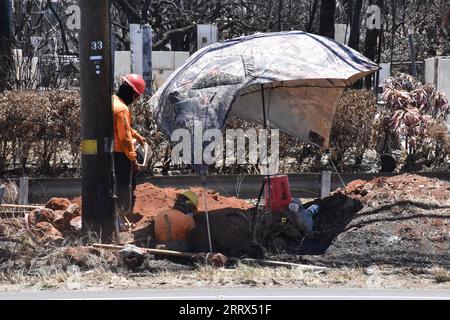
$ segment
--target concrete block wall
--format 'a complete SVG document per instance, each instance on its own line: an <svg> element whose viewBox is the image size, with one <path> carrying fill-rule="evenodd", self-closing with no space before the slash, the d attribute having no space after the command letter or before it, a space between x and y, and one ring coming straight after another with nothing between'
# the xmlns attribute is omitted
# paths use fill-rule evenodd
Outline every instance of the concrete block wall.
<svg viewBox="0 0 450 320"><path fill-rule="evenodd" d="M189 52L167 51L152 51L152 67L153 87L155 92L168 79L173 72L183 64L189 57ZM114 75L116 84L120 84L120 77L131 72L131 68L130 63L131 59L131 55L130 51L115 51L115 66Z"/></svg>
<svg viewBox="0 0 450 320"><path fill-rule="evenodd" d="M450 56L445 56L443 57L437 57L429 58L425 60L425 83L430 83L435 85L438 91L442 91L450 102ZM447 121L447 123L450 133L450 117Z"/></svg>

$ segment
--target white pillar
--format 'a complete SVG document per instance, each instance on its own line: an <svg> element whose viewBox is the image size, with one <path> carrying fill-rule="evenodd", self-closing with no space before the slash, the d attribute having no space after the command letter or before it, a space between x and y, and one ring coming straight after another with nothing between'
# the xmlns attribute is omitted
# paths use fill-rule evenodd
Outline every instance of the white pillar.
<svg viewBox="0 0 450 320"><path fill-rule="evenodd" d="M151 95L152 93L152 30L150 25L142 25L142 52L143 60L142 69L143 67L142 75L146 83L146 94Z"/></svg>
<svg viewBox="0 0 450 320"><path fill-rule="evenodd" d="M22 205L27 205L28 203L28 195L29 185L29 181L27 177L22 177L20 178L19 193L19 204Z"/></svg>
<svg viewBox="0 0 450 320"><path fill-rule="evenodd" d="M331 190L331 171L322 171L321 180L321 199L325 198L326 197L330 194Z"/></svg>
<svg viewBox="0 0 450 320"><path fill-rule="evenodd" d="M143 58L142 53L143 52L142 47L143 44L142 39L142 35L141 26L138 24L130 24L130 39L131 61L131 72L137 74L142 75Z"/></svg>

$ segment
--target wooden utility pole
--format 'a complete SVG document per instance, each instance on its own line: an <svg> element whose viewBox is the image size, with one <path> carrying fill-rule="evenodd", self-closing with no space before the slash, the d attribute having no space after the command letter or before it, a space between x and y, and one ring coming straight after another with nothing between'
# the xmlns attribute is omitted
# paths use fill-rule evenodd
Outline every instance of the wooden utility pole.
<svg viewBox="0 0 450 320"><path fill-rule="evenodd" d="M81 112L81 136L82 166L82 211L83 231L97 233L105 241L111 240L114 229L112 170L113 121L111 96L112 92L112 67L109 18L109 0L80 0L81 18L80 47Z"/></svg>

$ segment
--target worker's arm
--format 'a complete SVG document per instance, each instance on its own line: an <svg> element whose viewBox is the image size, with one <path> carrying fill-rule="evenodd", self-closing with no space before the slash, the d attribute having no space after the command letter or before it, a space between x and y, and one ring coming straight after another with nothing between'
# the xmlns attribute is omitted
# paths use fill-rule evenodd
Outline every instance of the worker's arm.
<svg viewBox="0 0 450 320"><path fill-rule="evenodd" d="M136 130L132 129L132 137L136 139L141 145L145 142L145 138L142 137Z"/></svg>
<svg viewBox="0 0 450 320"><path fill-rule="evenodd" d="M133 136L132 131L130 124L128 120L127 112L125 111L119 112L116 116L116 120L117 130L119 142L125 154L130 161L136 161L136 153L132 141Z"/></svg>

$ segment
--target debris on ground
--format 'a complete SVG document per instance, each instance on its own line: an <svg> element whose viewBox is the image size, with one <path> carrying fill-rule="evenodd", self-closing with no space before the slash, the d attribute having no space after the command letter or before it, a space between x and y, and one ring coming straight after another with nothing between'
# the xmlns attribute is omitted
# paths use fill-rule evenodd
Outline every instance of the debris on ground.
<svg viewBox="0 0 450 320"><path fill-rule="evenodd" d="M369 181L357 180L351 182L344 188L338 189L325 199L318 201L321 209L315 221L314 243L323 249L319 258L312 256L301 258L336 265L368 265L376 263L383 263L395 265L431 265L450 266L450 183L445 181L413 174L403 174L390 177L378 177ZM304 243L303 247L297 248L297 254L305 254L309 250Z"/></svg>
<svg viewBox="0 0 450 320"><path fill-rule="evenodd" d="M308 263L318 265L370 266L380 264L403 266L439 266L450 267L450 183L441 180L410 174L376 178L369 181L356 180L333 192L329 197L303 204L305 208L314 203L320 205L320 212L314 216L313 237L306 237L303 231L297 227L287 209L272 213L259 212L244 200L221 196L217 192L206 190L206 195L209 213L212 251L218 254L208 256L198 255L198 259L214 266L223 266L229 262L227 257L249 257L259 259L267 258L299 263ZM2 218L0 225L0 264L6 261L4 257L27 261L39 247L60 246L70 238L75 240L81 236L81 217L80 198L74 201L53 198L44 206L32 207L22 218ZM139 247L155 247L163 250L198 253L210 251L207 226L202 200L199 214L193 215L197 226L192 230L187 243L172 242L156 243L151 241L152 217L156 211L172 205L179 190L172 188L159 188L148 183L137 187L136 213L130 217L136 227L127 233L131 243ZM99 259L103 262L118 259L80 245L67 250L63 255L68 262L86 268ZM129 248L117 254L126 267L133 268L147 263L147 255L142 256ZM204 189L194 188L201 200ZM165 256L156 254L153 259Z"/></svg>
<svg viewBox="0 0 450 320"><path fill-rule="evenodd" d="M141 248L139 248L133 245L128 244L123 247L124 248L119 250L119 252L125 264L130 268L135 268L141 265L144 261L145 251Z"/></svg>

